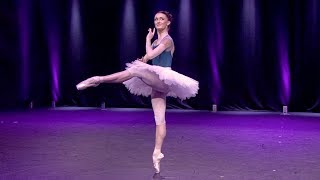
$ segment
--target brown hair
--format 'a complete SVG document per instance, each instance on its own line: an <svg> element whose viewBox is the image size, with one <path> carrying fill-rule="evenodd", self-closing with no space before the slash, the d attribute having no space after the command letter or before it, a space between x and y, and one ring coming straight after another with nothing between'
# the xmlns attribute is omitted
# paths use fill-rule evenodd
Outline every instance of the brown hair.
<svg viewBox="0 0 320 180"><path fill-rule="evenodd" d="M169 26L168 24L168 31L170 29L173 19L173 18L172 14L167 11L159 11L156 13L160 13L165 14L169 21L171 22Z"/></svg>

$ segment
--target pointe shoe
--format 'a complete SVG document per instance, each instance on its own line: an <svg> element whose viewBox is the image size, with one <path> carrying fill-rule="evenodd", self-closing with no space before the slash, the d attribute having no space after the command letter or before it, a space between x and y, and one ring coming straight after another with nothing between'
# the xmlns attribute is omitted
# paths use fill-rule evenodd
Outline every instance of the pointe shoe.
<svg viewBox="0 0 320 180"><path fill-rule="evenodd" d="M158 154L153 154L152 159L153 157L153 164L155 169L155 173L160 173L160 161L164 158L164 154L160 153Z"/></svg>
<svg viewBox="0 0 320 180"><path fill-rule="evenodd" d="M83 81L76 85L76 88L79 90L83 90L89 87L97 87L100 83L100 77L96 76L89 78Z"/></svg>

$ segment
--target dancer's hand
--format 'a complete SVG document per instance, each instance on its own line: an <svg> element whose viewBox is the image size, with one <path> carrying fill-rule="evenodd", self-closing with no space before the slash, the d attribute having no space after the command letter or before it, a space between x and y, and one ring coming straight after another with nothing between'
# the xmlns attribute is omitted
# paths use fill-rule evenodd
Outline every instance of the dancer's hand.
<svg viewBox="0 0 320 180"><path fill-rule="evenodd" d="M146 39L151 41L154 36L155 32L155 28L153 28L153 31L150 27L148 30L148 33Z"/></svg>
<svg viewBox="0 0 320 180"><path fill-rule="evenodd" d="M147 63L148 60L145 58L143 57L145 56L141 57L140 59L137 59L142 62Z"/></svg>
<svg viewBox="0 0 320 180"><path fill-rule="evenodd" d="M142 62L147 63L148 59L147 59L143 57L142 58Z"/></svg>

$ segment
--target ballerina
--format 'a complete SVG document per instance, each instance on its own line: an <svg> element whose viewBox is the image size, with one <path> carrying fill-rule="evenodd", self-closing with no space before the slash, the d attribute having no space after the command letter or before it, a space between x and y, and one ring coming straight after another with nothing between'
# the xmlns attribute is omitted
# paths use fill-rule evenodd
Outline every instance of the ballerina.
<svg viewBox="0 0 320 180"><path fill-rule="evenodd" d="M151 96L151 102L156 125L155 140L155 144L152 156L153 163L156 173L160 173L160 161L164 158L164 154L162 152L162 147L166 134L166 122L165 118L166 106L166 97L169 96L179 98L183 100L194 96L198 93L199 87L198 81L177 72L171 69L172 59L175 48L173 40L169 34L170 26L172 22L172 15L166 11L158 11L154 17L154 22L155 28L149 28L146 38L146 53L142 58L126 64L126 70L105 76L95 76L81 82L76 86L79 91L91 87L95 87L102 83L123 83L132 94L146 96ZM155 33L157 31L157 39L151 43ZM152 60L152 65L147 64L148 60Z"/></svg>

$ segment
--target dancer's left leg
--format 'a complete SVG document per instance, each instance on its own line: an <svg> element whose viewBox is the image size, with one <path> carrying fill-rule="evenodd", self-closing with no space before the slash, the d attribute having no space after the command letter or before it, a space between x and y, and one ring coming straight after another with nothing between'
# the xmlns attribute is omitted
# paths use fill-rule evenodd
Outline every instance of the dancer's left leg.
<svg viewBox="0 0 320 180"><path fill-rule="evenodd" d="M156 173L160 173L160 163L161 159L165 156L161 153L162 147L166 134L166 123L165 119L166 103L166 93L164 93L157 91L153 90L151 95L152 109L153 107L154 116L156 124L155 143L155 145L153 153L153 160L154 166Z"/></svg>

